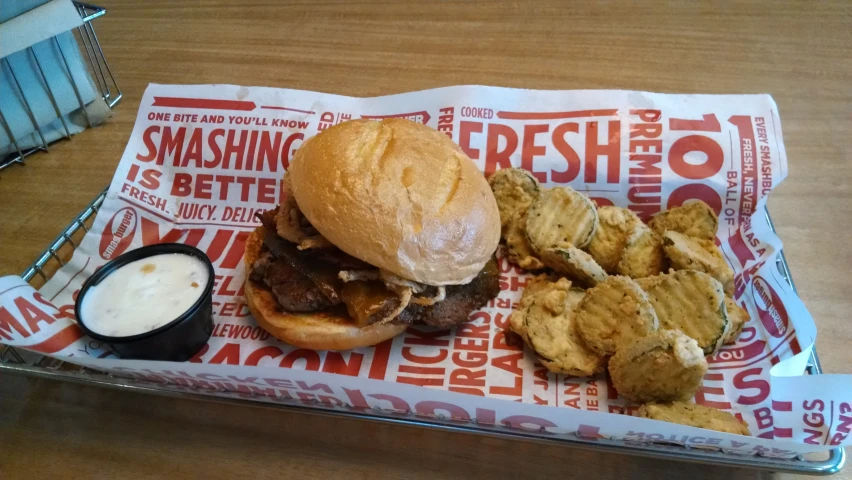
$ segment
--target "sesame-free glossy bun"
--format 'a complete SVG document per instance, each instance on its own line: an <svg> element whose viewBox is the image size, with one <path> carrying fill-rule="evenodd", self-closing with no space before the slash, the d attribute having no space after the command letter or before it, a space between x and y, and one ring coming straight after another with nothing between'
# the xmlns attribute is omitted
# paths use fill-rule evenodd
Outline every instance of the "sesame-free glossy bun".
<svg viewBox="0 0 852 480"><path fill-rule="evenodd" d="M307 140L298 150L290 164L289 175L296 203L315 229L337 247L352 256L406 279L430 285L464 284L473 279L491 257L499 242L501 222L495 199L487 181L472 160L446 135L424 125L404 119L386 119L381 121L355 120L336 125Z"/></svg>

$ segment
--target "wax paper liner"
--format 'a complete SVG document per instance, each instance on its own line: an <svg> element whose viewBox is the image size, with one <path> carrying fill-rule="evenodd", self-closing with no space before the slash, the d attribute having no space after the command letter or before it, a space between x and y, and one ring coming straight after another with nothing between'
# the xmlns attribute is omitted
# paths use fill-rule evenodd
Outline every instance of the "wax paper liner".
<svg viewBox="0 0 852 480"><path fill-rule="evenodd" d="M852 385L847 375L803 375L816 335L815 323L777 267L781 244L764 215L765 195L786 176L787 164L776 106L769 95L673 95L625 91L537 91L475 86L460 86L374 98L355 98L295 90L221 85L193 86L150 85L143 97L134 129L95 224L69 262L37 293L11 276L0 282L0 340L97 369L171 385L274 402L293 398L353 409L373 408L554 433L575 432L582 436L701 445L746 454L790 456L846 444L851 421ZM710 368L694 401L734 413L748 423L754 437L742 437L633 417L638 407L619 398L605 376L578 378L548 373L530 352L508 344L503 330L529 276L500 259L502 293L464 325L444 330L415 326L381 345L344 352L320 352L295 348L270 337L250 317L241 289L245 274L242 261L245 238L257 224L253 213L275 207L281 200L281 179L293 153L304 139L338 122L358 118L404 117L430 125L454 139L486 174L511 165L528 169L546 186L568 185L589 195L600 205L612 203L630 208L644 218L699 197L720 213L719 245L736 273L735 298L752 316L737 342L709 358ZM73 321L73 301L81 283L98 267L129 249L160 242L183 242L205 250L216 267L214 305L216 326L209 344L188 363L148 362L118 359L98 342L83 336Z"/></svg>

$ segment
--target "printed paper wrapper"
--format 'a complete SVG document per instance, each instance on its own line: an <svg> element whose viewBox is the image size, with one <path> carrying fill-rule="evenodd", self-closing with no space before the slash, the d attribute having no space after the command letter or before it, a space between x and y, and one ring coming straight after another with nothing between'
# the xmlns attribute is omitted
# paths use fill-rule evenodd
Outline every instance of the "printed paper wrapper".
<svg viewBox="0 0 852 480"><path fill-rule="evenodd" d="M191 86L150 85L143 96L135 126L95 224L69 262L37 293L16 276L0 280L0 337L2 341L107 372L210 393L244 396L267 402L300 401L356 410L372 409L553 434L570 432L582 437L667 442L719 448L738 453L789 456L847 444L852 418L852 384L848 375L803 375L816 337L815 323L777 266L782 247L764 215L765 195L787 175L787 164L776 106L768 95L672 95L625 91L538 91L475 86L462 86L373 98L355 98L295 90L219 85ZM246 307L242 289L245 273L242 261L245 238L258 224L253 213L273 208L281 201L281 179L294 152L306 138L347 119L405 117L436 128L457 142L486 175L509 166L527 168L546 186L568 185L591 196L599 204L627 206L646 220L657 212L701 198L719 212L721 248L736 273L736 300L751 316L737 342L709 358L710 368L694 401L733 413L747 422L754 437L731 435L635 417L637 407L619 398L605 376L579 378L549 373L530 351L507 344L504 332L512 309L529 277L501 259L501 295L471 317L470 323L446 331L417 325L381 345L344 352L310 351L281 343L257 326ZM204 249L216 267L214 296L215 328L208 345L188 363L120 360L95 340L85 337L74 322L73 302L82 282L100 266L130 249L161 242L182 242Z"/></svg>

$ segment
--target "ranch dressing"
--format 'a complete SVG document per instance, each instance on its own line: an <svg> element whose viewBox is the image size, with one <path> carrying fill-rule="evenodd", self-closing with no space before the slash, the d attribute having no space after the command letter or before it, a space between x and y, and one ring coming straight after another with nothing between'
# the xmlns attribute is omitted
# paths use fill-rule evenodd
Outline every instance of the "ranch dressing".
<svg viewBox="0 0 852 480"><path fill-rule="evenodd" d="M184 254L162 254L141 259L122 266L108 275L97 285L90 288L84 296L80 313L83 321L90 330L101 335L115 337L131 336L154 330L171 322L183 314L202 296L209 281L207 267L200 259Z"/></svg>

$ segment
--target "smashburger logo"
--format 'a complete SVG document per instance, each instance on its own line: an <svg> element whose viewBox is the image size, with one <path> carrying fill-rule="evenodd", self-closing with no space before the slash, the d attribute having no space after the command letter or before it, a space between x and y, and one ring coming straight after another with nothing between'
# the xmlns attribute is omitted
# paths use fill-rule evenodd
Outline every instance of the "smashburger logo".
<svg viewBox="0 0 852 480"><path fill-rule="evenodd" d="M768 333L776 338L782 338L787 331L789 324L789 317L780 298L766 280L759 276L754 276L752 284L752 292L755 304L757 308L760 319Z"/></svg>
<svg viewBox="0 0 852 480"><path fill-rule="evenodd" d="M130 245L137 226L137 214L131 207L126 207L117 211L109 221L103 231L99 246L99 253L103 259L109 260L122 254Z"/></svg>

